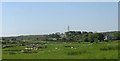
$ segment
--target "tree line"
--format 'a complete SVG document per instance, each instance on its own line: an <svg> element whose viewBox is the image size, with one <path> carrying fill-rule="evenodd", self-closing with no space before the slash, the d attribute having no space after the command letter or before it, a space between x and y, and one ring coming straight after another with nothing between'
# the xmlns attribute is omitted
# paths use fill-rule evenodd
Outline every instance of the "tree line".
<svg viewBox="0 0 120 61"><path fill-rule="evenodd" d="M9 42L13 41L12 42L12 43L16 43L24 40L37 41L51 41L66 42L92 42L90 43L97 42L95 43L99 42L113 40L120 40L120 32L119 31L109 32L100 32L102 33L94 32L89 32L83 31L85 32L77 31L67 31L69 32L61 33L59 32L50 34L42 35L33 35L23 36L9 37L2 37L2 39L4 43ZM16 42L13 42L14 41Z"/></svg>
<svg viewBox="0 0 120 61"><path fill-rule="evenodd" d="M120 40L120 32L119 31L109 32L105 32L101 33L103 32L99 33L95 32L96 33L90 32L85 32L87 31L82 32L78 31L67 31L69 32L65 32L64 37L61 37L61 34L56 34L58 33L52 34L50 34L50 40L49 38L45 40L48 41L59 41L72 42L92 42L90 43L97 42L95 43L99 42L113 40ZM53 38L53 39L52 40L52 38Z"/></svg>

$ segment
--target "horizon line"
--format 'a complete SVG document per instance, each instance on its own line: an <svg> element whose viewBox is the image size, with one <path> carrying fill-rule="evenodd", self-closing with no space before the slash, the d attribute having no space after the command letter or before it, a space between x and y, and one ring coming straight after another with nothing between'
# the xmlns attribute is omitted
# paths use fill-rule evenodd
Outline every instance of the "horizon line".
<svg viewBox="0 0 120 61"><path fill-rule="evenodd" d="M24 34L12 35L1 35L0 37L12 37L23 36L36 35L46 35L56 33L58 32L52 32L50 33L38 34ZM89 32L98 33L111 32L120 31L118 30L113 30L115 31L111 30L113 31L79 31L82 32ZM69 31L64 31L66 32L61 32L59 33L64 33ZM76 30L70 30L73 31L78 31Z"/></svg>

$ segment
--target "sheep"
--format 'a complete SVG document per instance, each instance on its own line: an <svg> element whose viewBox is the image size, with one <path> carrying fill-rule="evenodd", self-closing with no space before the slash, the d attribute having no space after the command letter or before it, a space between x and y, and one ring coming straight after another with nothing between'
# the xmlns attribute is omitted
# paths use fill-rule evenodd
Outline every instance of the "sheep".
<svg viewBox="0 0 120 61"><path fill-rule="evenodd" d="M72 46L71 48L73 48Z"/></svg>
<svg viewBox="0 0 120 61"><path fill-rule="evenodd" d="M59 48L54 48L57 49Z"/></svg>

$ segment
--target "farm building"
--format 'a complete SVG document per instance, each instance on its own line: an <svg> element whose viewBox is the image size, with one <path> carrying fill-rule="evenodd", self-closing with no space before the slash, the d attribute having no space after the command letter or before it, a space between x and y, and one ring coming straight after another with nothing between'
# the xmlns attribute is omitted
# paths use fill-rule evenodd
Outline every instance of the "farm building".
<svg viewBox="0 0 120 61"><path fill-rule="evenodd" d="M117 39L111 34L107 34L106 36L105 34L105 39L103 40L112 40Z"/></svg>

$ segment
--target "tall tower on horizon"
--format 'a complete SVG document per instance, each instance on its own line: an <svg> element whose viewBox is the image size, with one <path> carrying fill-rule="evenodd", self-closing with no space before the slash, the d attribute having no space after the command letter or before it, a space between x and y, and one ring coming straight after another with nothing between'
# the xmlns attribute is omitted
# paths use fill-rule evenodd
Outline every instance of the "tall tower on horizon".
<svg viewBox="0 0 120 61"><path fill-rule="evenodd" d="M68 25L68 31L70 31L70 27Z"/></svg>

